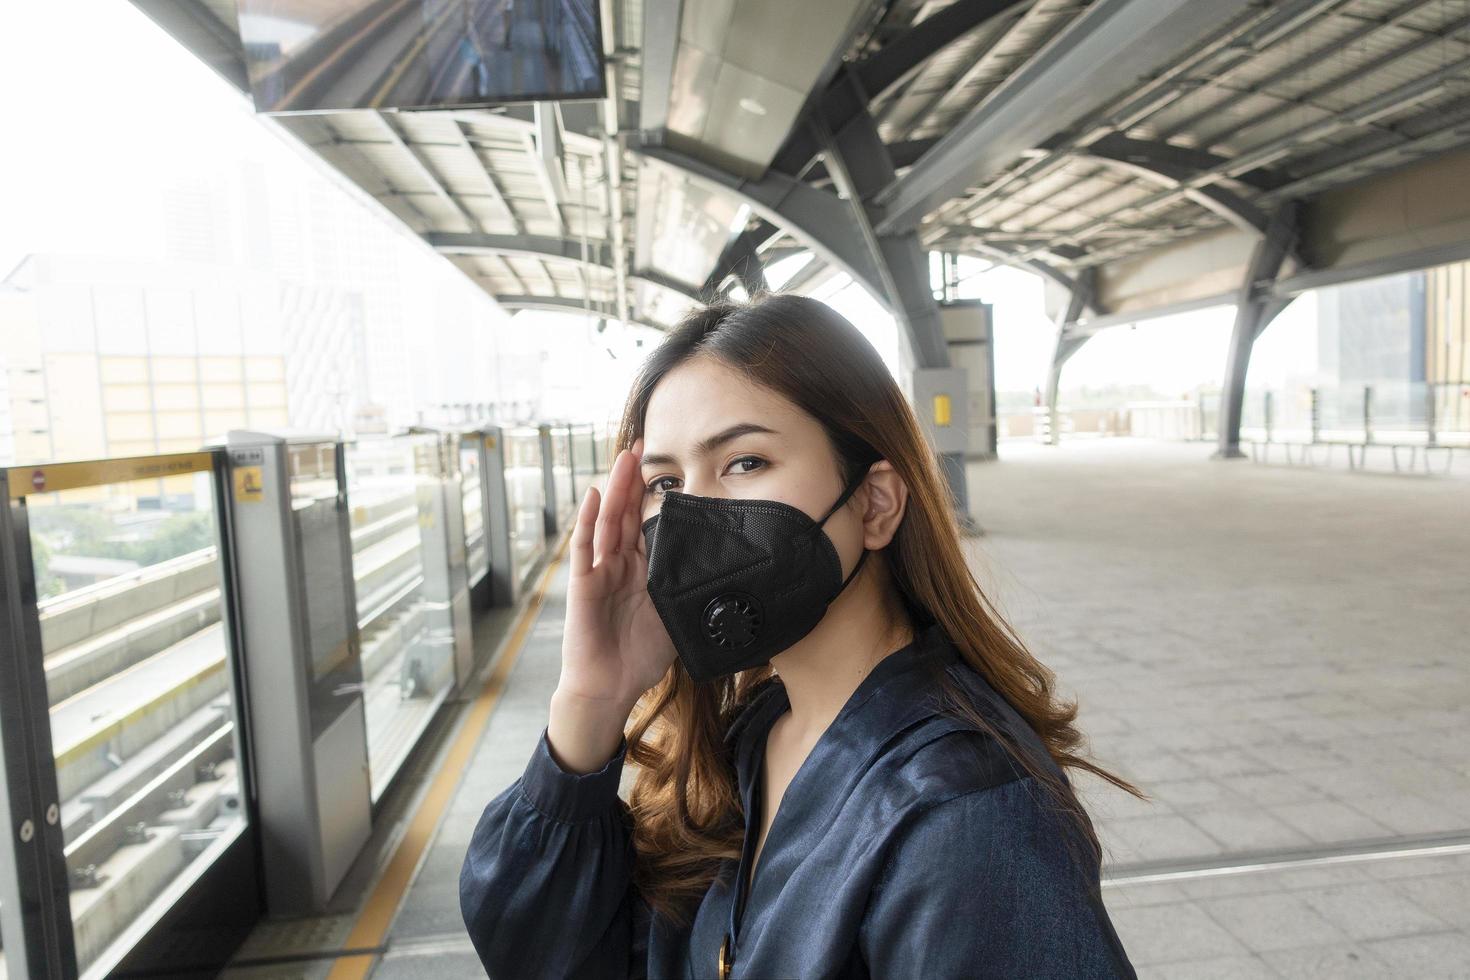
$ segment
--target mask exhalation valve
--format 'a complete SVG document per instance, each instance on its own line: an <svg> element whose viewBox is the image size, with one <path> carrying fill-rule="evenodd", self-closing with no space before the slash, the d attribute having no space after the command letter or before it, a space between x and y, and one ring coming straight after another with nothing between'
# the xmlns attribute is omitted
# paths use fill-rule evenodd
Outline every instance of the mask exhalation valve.
<svg viewBox="0 0 1470 980"><path fill-rule="evenodd" d="M705 633L713 642L722 647L737 648L747 646L755 640L760 630L763 618L759 603L750 595L742 593L725 593L712 600L705 609L702 622Z"/></svg>

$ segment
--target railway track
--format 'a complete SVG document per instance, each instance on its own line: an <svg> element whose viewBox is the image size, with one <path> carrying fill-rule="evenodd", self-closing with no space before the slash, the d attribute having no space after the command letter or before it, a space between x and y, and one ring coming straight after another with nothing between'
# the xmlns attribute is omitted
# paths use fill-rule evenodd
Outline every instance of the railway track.
<svg viewBox="0 0 1470 980"><path fill-rule="evenodd" d="M72 881L72 909L81 959L92 959L194 859L243 827L236 765L226 632L220 619L218 556L210 547L43 603L40 616L66 858ZM392 709L405 694L405 654L429 631L422 593L421 533L414 496L400 494L369 499L353 508L351 535L370 736L392 740L403 726ZM369 747L375 763L395 757L396 745Z"/></svg>

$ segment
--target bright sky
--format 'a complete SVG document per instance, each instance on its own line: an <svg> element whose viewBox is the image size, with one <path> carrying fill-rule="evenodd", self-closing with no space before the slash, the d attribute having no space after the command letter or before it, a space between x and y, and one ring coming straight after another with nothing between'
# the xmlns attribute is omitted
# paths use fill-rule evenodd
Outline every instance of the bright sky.
<svg viewBox="0 0 1470 980"><path fill-rule="evenodd" d="M0 108L10 143L0 162L0 266L6 273L27 252L53 251L156 255L162 253L157 194L182 175L219 166L222 148L249 146L257 154L266 141L248 103L126 1L113 0L68 0L64 3L17 3L0 7ZM279 144L274 152L291 152Z"/></svg>
<svg viewBox="0 0 1470 980"><path fill-rule="evenodd" d="M64 3L13 3L0 6L0 109L13 142L0 161L0 276L31 251L81 251L150 255L161 253L160 193L183 176L219 167L236 154L297 154L255 117L248 103L125 0L68 0ZM1222 307L1110 330L1092 339L1067 363L1062 387L1143 383L1169 393L1220 381L1233 311ZM1041 279L1020 270L998 268L965 281L962 294L991 301L996 311L996 381L1001 390L1028 390L1043 383L1055 332L1043 312ZM1316 360L1313 304L1299 301L1262 336L1252 363L1252 386L1314 371ZM893 319L861 288L841 280L819 294L856 323L895 368L898 337Z"/></svg>

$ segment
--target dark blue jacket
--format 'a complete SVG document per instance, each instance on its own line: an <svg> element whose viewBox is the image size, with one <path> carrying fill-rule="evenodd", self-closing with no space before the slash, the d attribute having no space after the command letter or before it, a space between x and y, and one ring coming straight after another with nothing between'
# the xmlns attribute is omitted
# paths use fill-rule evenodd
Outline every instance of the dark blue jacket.
<svg viewBox="0 0 1470 980"><path fill-rule="evenodd" d="M1097 870L1071 858L1062 837L1070 833L1040 786L991 737L964 721L939 713L928 697L943 669L959 680L984 716L1054 772L1058 771L1033 731L961 656L936 622L920 631L914 642L885 658L865 677L790 781L769 831L748 896L744 885L756 835L747 833L741 861L727 860L685 929L652 914L630 883L635 860L628 807L617 794L627 743L600 771L581 775L564 772L549 755L545 730L522 776L488 804L473 834L460 877L461 910L486 973L495 978L717 978L720 947L730 937L734 978L1110 978L1135 976L1101 901ZM767 732L788 706L784 685L775 677L757 687L725 737L733 753L747 826L758 826L760 771Z"/></svg>

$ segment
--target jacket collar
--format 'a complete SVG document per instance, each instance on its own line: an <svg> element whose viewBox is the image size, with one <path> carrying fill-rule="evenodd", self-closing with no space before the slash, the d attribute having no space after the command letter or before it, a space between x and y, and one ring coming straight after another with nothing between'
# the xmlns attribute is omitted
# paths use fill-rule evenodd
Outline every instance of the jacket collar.
<svg viewBox="0 0 1470 980"><path fill-rule="evenodd" d="M822 740L839 739L868 758L893 735L926 717L940 713L929 694L933 692L935 674L962 660L958 650L937 621L918 629L912 642L886 656L864 677L822 736ZM771 725L790 705L782 679L773 676L754 688L748 704L731 723L724 740L732 749L742 796L748 806L750 782L758 761L757 750L763 747Z"/></svg>

